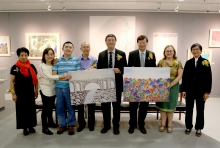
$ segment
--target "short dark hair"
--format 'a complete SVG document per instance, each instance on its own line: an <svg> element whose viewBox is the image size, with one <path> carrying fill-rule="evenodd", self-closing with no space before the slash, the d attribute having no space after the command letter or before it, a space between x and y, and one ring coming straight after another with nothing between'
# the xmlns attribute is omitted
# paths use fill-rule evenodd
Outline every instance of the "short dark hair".
<svg viewBox="0 0 220 148"><path fill-rule="evenodd" d="M66 41L63 45L62 49L63 47L64 49L65 44L72 44L73 48L74 47L73 43L69 41Z"/></svg>
<svg viewBox="0 0 220 148"><path fill-rule="evenodd" d="M139 40L144 40L145 38L147 43L148 42L148 38L144 35L139 35L141 36L138 36L137 40L137 44Z"/></svg>
<svg viewBox="0 0 220 148"><path fill-rule="evenodd" d="M192 48L196 47L197 45L202 52L202 46L198 43L194 43L191 47L191 51L192 53Z"/></svg>
<svg viewBox="0 0 220 148"><path fill-rule="evenodd" d="M42 59L42 63L45 63L46 64L45 54L49 54L47 53L51 50L53 53L54 54L55 54L53 49L51 48L46 48L43 52ZM51 63L53 66L53 61Z"/></svg>
<svg viewBox="0 0 220 148"><path fill-rule="evenodd" d="M105 39L105 41L106 41L108 37L114 37L115 39L115 41L117 41L116 36L113 34L108 34Z"/></svg>
<svg viewBox="0 0 220 148"><path fill-rule="evenodd" d="M19 48L18 48L16 52L18 57L19 57L21 52L23 52L27 53L28 57L29 55L29 50L27 48L23 47Z"/></svg>

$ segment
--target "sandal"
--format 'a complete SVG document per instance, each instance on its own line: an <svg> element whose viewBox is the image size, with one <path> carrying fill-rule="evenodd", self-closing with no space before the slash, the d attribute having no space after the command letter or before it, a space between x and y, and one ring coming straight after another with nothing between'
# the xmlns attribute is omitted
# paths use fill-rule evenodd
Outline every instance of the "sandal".
<svg viewBox="0 0 220 148"><path fill-rule="evenodd" d="M173 132L172 127L168 127L167 129L167 133L172 133Z"/></svg>
<svg viewBox="0 0 220 148"><path fill-rule="evenodd" d="M159 130L160 132L164 132L165 128L164 126L160 126Z"/></svg>

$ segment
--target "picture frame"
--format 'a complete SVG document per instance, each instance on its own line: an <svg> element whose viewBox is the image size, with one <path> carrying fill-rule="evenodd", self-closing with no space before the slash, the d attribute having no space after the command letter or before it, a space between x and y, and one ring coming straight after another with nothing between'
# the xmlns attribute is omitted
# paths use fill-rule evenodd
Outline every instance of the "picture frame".
<svg viewBox="0 0 220 148"><path fill-rule="evenodd" d="M10 37L8 36L0 36L0 56L11 56L10 41Z"/></svg>
<svg viewBox="0 0 220 148"><path fill-rule="evenodd" d="M60 56L60 34L58 33L25 33L26 48L28 48L30 53L29 54L29 59L42 59L42 55L44 50L49 47L50 47L54 50L55 56L55 58L59 58Z"/></svg>
<svg viewBox="0 0 220 148"><path fill-rule="evenodd" d="M202 49L202 51L201 56L206 59L209 60L210 64L212 60L212 50L210 49ZM190 59L193 58L193 56L191 52L191 49L188 49L188 53L187 56L188 54L187 59L188 60Z"/></svg>
<svg viewBox="0 0 220 148"><path fill-rule="evenodd" d="M210 29L209 43L209 47L220 47L220 29Z"/></svg>

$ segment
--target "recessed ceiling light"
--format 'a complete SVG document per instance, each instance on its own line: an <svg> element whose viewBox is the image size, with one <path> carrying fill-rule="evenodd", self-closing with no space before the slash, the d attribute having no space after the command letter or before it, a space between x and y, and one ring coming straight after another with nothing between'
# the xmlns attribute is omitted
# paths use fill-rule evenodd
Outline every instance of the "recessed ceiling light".
<svg viewBox="0 0 220 148"><path fill-rule="evenodd" d="M183 0L178 0L181 1L185 1Z"/></svg>

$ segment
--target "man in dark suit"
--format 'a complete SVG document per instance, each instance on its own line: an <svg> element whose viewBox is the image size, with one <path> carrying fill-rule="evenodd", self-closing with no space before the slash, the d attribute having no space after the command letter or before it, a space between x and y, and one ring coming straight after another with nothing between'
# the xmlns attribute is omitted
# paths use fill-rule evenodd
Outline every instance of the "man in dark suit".
<svg viewBox="0 0 220 148"><path fill-rule="evenodd" d="M185 134L189 135L193 126L192 122L194 103L196 100L196 108L197 112L195 128L196 130L196 136L200 137L202 133L201 132L204 126L204 110L205 102L209 97L210 91L211 93L212 79L212 74L210 64L208 60L201 57L202 50L202 46L200 44L196 43L191 46L191 51L194 57L186 62L183 73L182 82L182 94L184 99L185 97L186 101L186 112L185 121L186 127Z"/></svg>
<svg viewBox="0 0 220 148"><path fill-rule="evenodd" d="M113 132L116 136L117 135L121 132L119 130L120 114L121 94L123 90L123 77L124 67L128 66L127 65L126 55L124 52L117 49L115 49L116 39L115 35L111 34L110 34L106 36L105 41L107 46L107 50L105 50L99 53L98 60L97 69L113 68L114 73L115 71L116 91L116 96L117 102L114 102L112 103L113 107L113 121L112 119L113 125ZM111 104L110 102L108 103L101 103L102 110L104 123L104 127L101 131L101 133L105 133L110 129L111 125Z"/></svg>
<svg viewBox="0 0 220 148"><path fill-rule="evenodd" d="M156 67L156 60L155 55L153 52L149 51L146 49L148 41L148 39L145 35L141 35L137 38L137 42L139 49L133 51L129 53L128 63L128 67ZM129 123L130 127L128 131L131 135L134 131L134 130L137 126L137 110L139 106L138 120L139 130L142 132L140 133L146 134L147 132L145 128L144 129L145 124L145 120L147 113L148 106L149 102L131 102L129 103L130 107L130 118Z"/></svg>

